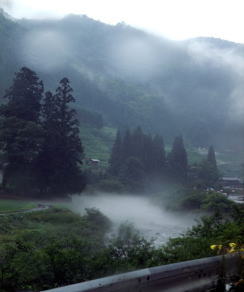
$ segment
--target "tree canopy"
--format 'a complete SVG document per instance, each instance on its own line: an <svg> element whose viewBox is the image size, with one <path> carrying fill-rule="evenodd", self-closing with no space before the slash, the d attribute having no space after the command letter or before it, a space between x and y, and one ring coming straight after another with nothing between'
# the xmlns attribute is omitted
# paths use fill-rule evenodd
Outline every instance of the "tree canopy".
<svg viewBox="0 0 244 292"><path fill-rule="evenodd" d="M184 181L186 181L187 177L187 171L188 167L187 154L184 146L183 137L179 136L174 139L172 149L168 156L168 164L169 172L171 177L177 180Z"/></svg>
<svg viewBox="0 0 244 292"><path fill-rule="evenodd" d="M16 74L12 85L3 97L8 101L0 107L0 145L4 158L3 181L3 187L19 192L28 190L31 193L40 195L47 194L55 196L66 195L73 192L80 192L84 188L85 180L80 167L83 157L83 149L79 134L79 125L76 115L76 111L70 107L70 103L75 102L69 80L65 78L62 79L55 93L50 92L46 92L43 98L44 87L42 82L34 71L30 70L29 68L23 67Z"/></svg>
<svg viewBox="0 0 244 292"><path fill-rule="evenodd" d="M42 185L46 191L56 194L64 193L62 194L81 192L85 184L83 176L81 172L80 166L82 163L83 153L83 149L79 134L79 124L77 119L75 110L70 108L69 104L75 102L69 80L65 78L60 81L59 86L54 94L47 92L44 100L42 114L42 125L45 132L44 141L37 163L40 174Z"/></svg>

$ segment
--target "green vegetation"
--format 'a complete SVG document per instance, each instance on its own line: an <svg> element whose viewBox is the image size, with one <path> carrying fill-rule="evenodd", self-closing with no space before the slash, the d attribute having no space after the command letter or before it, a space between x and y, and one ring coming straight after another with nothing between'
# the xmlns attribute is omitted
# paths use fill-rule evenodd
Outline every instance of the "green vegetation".
<svg viewBox="0 0 244 292"><path fill-rule="evenodd" d="M105 179L110 181L117 185L116 181L125 186L125 189L133 192L142 191L151 187L156 183L168 181L168 183L194 187L203 190L215 185L219 177L219 172L217 166L214 147L210 145L206 158L200 160L192 165L189 164L188 159L187 152L184 145L183 137L179 136L174 139L171 149L168 148L166 153L163 137L158 135L153 136L144 133L140 127L133 130L128 130L125 132L118 131L113 145L109 161L108 171Z"/></svg>
<svg viewBox="0 0 244 292"><path fill-rule="evenodd" d="M188 150L187 151L189 164L197 164L201 162L203 158L203 155L200 154L197 150L197 149L190 147L186 149Z"/></svg>
<svg viewBox="0 0 244 292"><path fill-rule="evenodd" d="M100 160L99 168L105 170L108 166L109 155L110 155L112 145L116 134L116 130L112 128L108 127L103 127L102 129L98 129L90 126L82 125L81 125L80 129L80 133L81 137L84 147L85 157L87 158L91 158Z"/></svg>
<svg viewBox="0 0 244 292"><path fill-rule="evenodd" d="M227 176L240 177L244 178L243 171L243 164L239 162L244 161L244 153L242 149L241 150L235 151L231 150L227 151L222 151L218 153L217 152L217 157L218 167L223 176Z"/></svg>
<svg viewBox="0 0 244 292"><path fill-rule="evenodd" d="M231 216L227 219L219 214L209 217L203 217L198 224L191 229L185 234L181 237L170 239L166 246L163 247L163 255L162 259L167 263L189 260L199 258L216 255L216 252L210 249L210 246L216 244L220 244L228 248L228 243L235 242L240 248L243 244L244 226L242 222L242 218L244 209L240 207L235 209L231 214Z"/></svg>
<svg viewBox="0 0 244 292"><path fill-rule="evenodd" d="M160 263L153 255L157 252L150 243L146 241L130 226L125 225L121 226L118 232L118 236L109 241L106 237L111 225L110 221L98 211L93 209L88 209L87 214L81 217L72 213L68 210L52 208L46 211L37 212L26 214L4 216L0 217L0 287L1 291L16 291L29 289L37 291L44 289L80 282L91 279L128 270L144 267Z"/></svg>
<svg viewBox="0 0 244 292"><path fill-rule="evenodd" d="M187 154L185 149L183 140L182 136L180 136L175 138L172 147L171 151L168 155L168 167L170 178L176 181L183 182L184 184L187 180L188 163Z"/></svg>
<svg viewBox="0 0 244 292"><path fill-rule="evenodd" d="M63 78L60 82L56 90L55 94L49 91L45 93L45 97L43 97L44 91L43 83L39 78L36 73L28 68L23 67L15 75L12 86L7 90L4 97L7 101L0 107L0 143L3 159L2 158L3 171L2 188L19 194L39 197L44 196L65 196L70 193L80 192L84 189L85 183L85 178L81 170L83 155L83 149L79 134L79 123L76 117L76 111L70 107L70 104L76 100L72 95L72 90L68 78Z"/></svg>
<svg viewBox="0 0 244 292"><path fill-rule="evenodd" d="M138 127L132 131L128 130L122 134L118 131L114 142L109 161L109 166L107 176L111 179L115 179L124 185L127 190L134 192L141 191L152 184L156 180L160 181L166 178L177 183L186 183L187 179L187 171L188 165L187 160L187 156L182 137L176 137L173 143L172 149L166 158L166 154L163 137L158 135L152 136L144 133L140 127Z"/></svg>
<svg viewBox="0 0 244 292"><path fill-rule="evenodd" d="M218 215L202 219L198 224L181 237L170 239L166 245L158 248L154 247L150 241L146 241L132 225L125 224L121 225L116 236L110 239L106 236L110 230L111 222L96 209L87 209L86 213L81 217L65 209L54 208L44 211L22 214L0 216L0 291L41 290L76 283L112 274L158 265L166 264L208 256L215 255L215 251L209 248L214 244L220 244L227 247L230 242L235 242L238 247L243 243L244 227L242 223L244 209L240 206L231 212L228 218Z"/></svg>
<svg viewBox="0 0 244 292"><path fill-rule="evenodd" d="M239 162L244 161L244 152L240 149L235 151L230 149L231 150L221 150L216 153L216 158L219 171L220 174L224 176L237 177L243 177L242 172L243 174L242 164ZM189 162L191 165L195 164L199 164L203 160L205 155L201 154L197 148L188 147L187 150L188 158Z"/></svg>
<svg viewBox="0 0 244 292"><path fill-rule="evenodd" d="M234 69L224 62L222 57L217 57L212 53L212 49L220 54L225 50L233 53L242 59L243 47L237 44L218 39L206 38L191 40L178 44L156 37L137 29L121 24L115 26L109 25L96 21L85 16L69 16L63 19L39 21L29 20L19 20L13 21L0 11L0 37L1 41L0 64L0 96L9 85L14 72L21 66L32 66L38 73L48 88L55 89L55 83L62 76L69 76L77 96L76 110L82 109L85 122L95 122L97 127L102 119L83 111L95 112L101 115L105 125L109 125L115 128L122 127L134 127L141 125L147 132L163 134L168 144L177 133L182 133L190 144L203 147L210 144L221 146L226 149L230 146L236 149L241 145L242 126L240 122L234 122L232 116L236 114L230 112L231 95L236 86L237 74ZM46 31L47 25L51 31L58 30L64 37L70 40L73 46L64 46L61 54L58 43L54 39L43 38L42 47L30 47L29 36L34 35L38 37L36 33L37 26L41 31ZM139 57L144 61L138 60L138 51L129 47L135 40L144 44L152 52L157 63L149 61L146 54ZM196 52L199 62L195 62L195 56L188 53L196 43L206 48L209 62L205 62L206 56L202 56L201 51ZM55 51L54 59L58 66L52 66L53 59L47 54L40 54L40 52ZM128 48L126 55L129 61L124 63L121 54L124 47ZM115 54L108 54L112 47ZM66 56L72 56L71 60ZM51 70L45 70L51 66Z"/></svg>
<svg viewBox="0 0 244 292"><path fill-rule="evenodd" d="M177 133L182 133L190 145L203 146L214 143L220 147L237 149L241 142L242 125L229 119L229 99L236 85L233 72L218 61L202 63L193 61L186 43L186 50L173 47L173 43L157 39L137 30L123 25L109 26L85 17L71 16L62 20L46 21L44 25L53 26L72 41L71 52L64 52L73 59L47 73L42 66L48 63L48 59L38 58L38 51L29 52L25 40L37 23L33 21L11 21L0 10L0 38L1 42L0 63L0 95L9 84L13 73L19 64L28 66L29 55L37 56L32 60L33 68L40 71L46 87L53 89L45 93L43 83L35 72L23 66L16 74L13 82L1 100L0 117L0 160L3 174L2 189L19 196L52 197L56 196L63 197L70 193L81 192L87 181L90 188L113 192L138 192L151 187L150 183L167 181L181 190L169 192L169 198L163 198L169 209L191 212L205 212L211 216L204 218L198 224L181 237L170 239L165 246L156 249L150 241L146 241L131 225L125 224L120 227L116 236L109 238L112 223L97 210L87 209L85 215L79 216L66 209L62 209L65 203L55 203L56 207L40 212L26 213L20 212L37 206L36 202L7 200L0 200L0 258L0 291L41 290L84 281L103 276L151 266L210 256L216 253L208 247L214 244L228 245L231 241L240 246L243 242L243 208L230 201L220 193L207 190L217 182L219 175L216 160L225 173L240 173L240 162L244 158L231 151L218 153L216 157L212 145L204 158L191 148L187 154L182 136L175 137L170 148L169 143ZM128 56L133 66L133 59L140 72L131 73L126 66L121 66L121 57L118 61L115 53L126 47L123 39L136 39L154 52L155 60L162 60L154 72L149 72L151 66L138 62L137 53L129 49ZM63 78L54 92L54 81L60 76L70 75L75 90L76 104L68 78ZM89 164L91 159L100 160L98 164ZM115 54L107 54L112 45ZM22 47L26 47L25 55L20 52ZM215 41L214 47L222 46ZM42 44L48 48L49 41ZM122 129L116 135L116 128ZM162 135L168 143L166 147ZM42 21L38 25L41 31Z"/></svg>
<svg viewBox="0 0 244 292"><path fill-rule="evenodd" d="M77 116L79 120L80 123L83 124L89 125L95 128L100 129L102 128L104 124L102 115L98 113L86 110L86 109L79 108L78 110L77 108Z"/></svg>
<svg viewBox="0 0 244 292"><path fill-rule="evenodd" d="M232 213L232 211L236 209L237 204L230 200L224 195L220 193L213 191L196 190L185 188L181 188L181 189L169 191L167 196L161 197L161 203L171 210L184 211L188 212L190 211L203 212L207 212L210 216L216 213L223 214L227 215Z"/></svg>
<svg viewBox="0 0 244 292"><path fill-rule="evenodd" d="M37 204L33 202L29 201L21 200L14 200L0 199L0 214L5 213L14 212L18 211L31 209L37 207Z"/></svg>

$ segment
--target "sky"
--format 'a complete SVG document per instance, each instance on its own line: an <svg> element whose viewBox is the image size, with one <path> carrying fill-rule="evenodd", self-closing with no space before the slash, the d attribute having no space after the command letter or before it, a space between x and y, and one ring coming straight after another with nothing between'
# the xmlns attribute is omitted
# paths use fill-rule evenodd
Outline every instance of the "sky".
<svg viewBox="0 0 244 292"><path fill-rule="evenodd" d="M215 37L237 42L244 43L244 19L243 15L244 7L244 0L67 0L69 1L61 0L0 0L0 6L4 7L13 17L20 18L36 18L61 17L67 14L85 14L90 17L106 23L113 24L120 22L124 22L130 25L146 30L173 40L181 40L201 36Z"/></svg>

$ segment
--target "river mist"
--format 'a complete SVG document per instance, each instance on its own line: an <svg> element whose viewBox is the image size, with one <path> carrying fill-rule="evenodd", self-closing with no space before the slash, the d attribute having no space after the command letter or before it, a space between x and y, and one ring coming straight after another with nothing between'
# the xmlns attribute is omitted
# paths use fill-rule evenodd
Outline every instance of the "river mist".
<svg viewBox="0 0 244 292"><path fill-rule="evenodd" d="M100 193L96 195L84 195L80 196L76 195L72 196L72 210L77 213L83 215L86 208L96 208L109 218L112 221L115 231L119 225L126 222L133 224L135 228L139 230L144 237L149 240L153 238L155 245L159 245L165 243L169 238L178 236L192 226L195 222L196 216L186 213L170 212L160 206L160 207L152 200L149 197L124 194L116 195L118 194L112 194Z"/></svg>

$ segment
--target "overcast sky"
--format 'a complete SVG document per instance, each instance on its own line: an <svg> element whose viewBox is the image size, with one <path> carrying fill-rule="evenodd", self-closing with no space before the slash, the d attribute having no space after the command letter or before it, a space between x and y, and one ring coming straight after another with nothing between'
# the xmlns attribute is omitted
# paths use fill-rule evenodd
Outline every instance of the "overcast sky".
<svg viewBox="0 0 244 292"><path fill-rule="evenodd" d="M233 41L244 43L244 0L145 0L15 0L11 1L5 0L0 0L0 5L5 7L11 15L17 18L27 17L28 18L59 17L70 13L81 14L85 14L90 17L107 23L114 24L123 21L130 25L142 28L164 36L168 38L178 40L201 36L216 37Z"/></svg>

